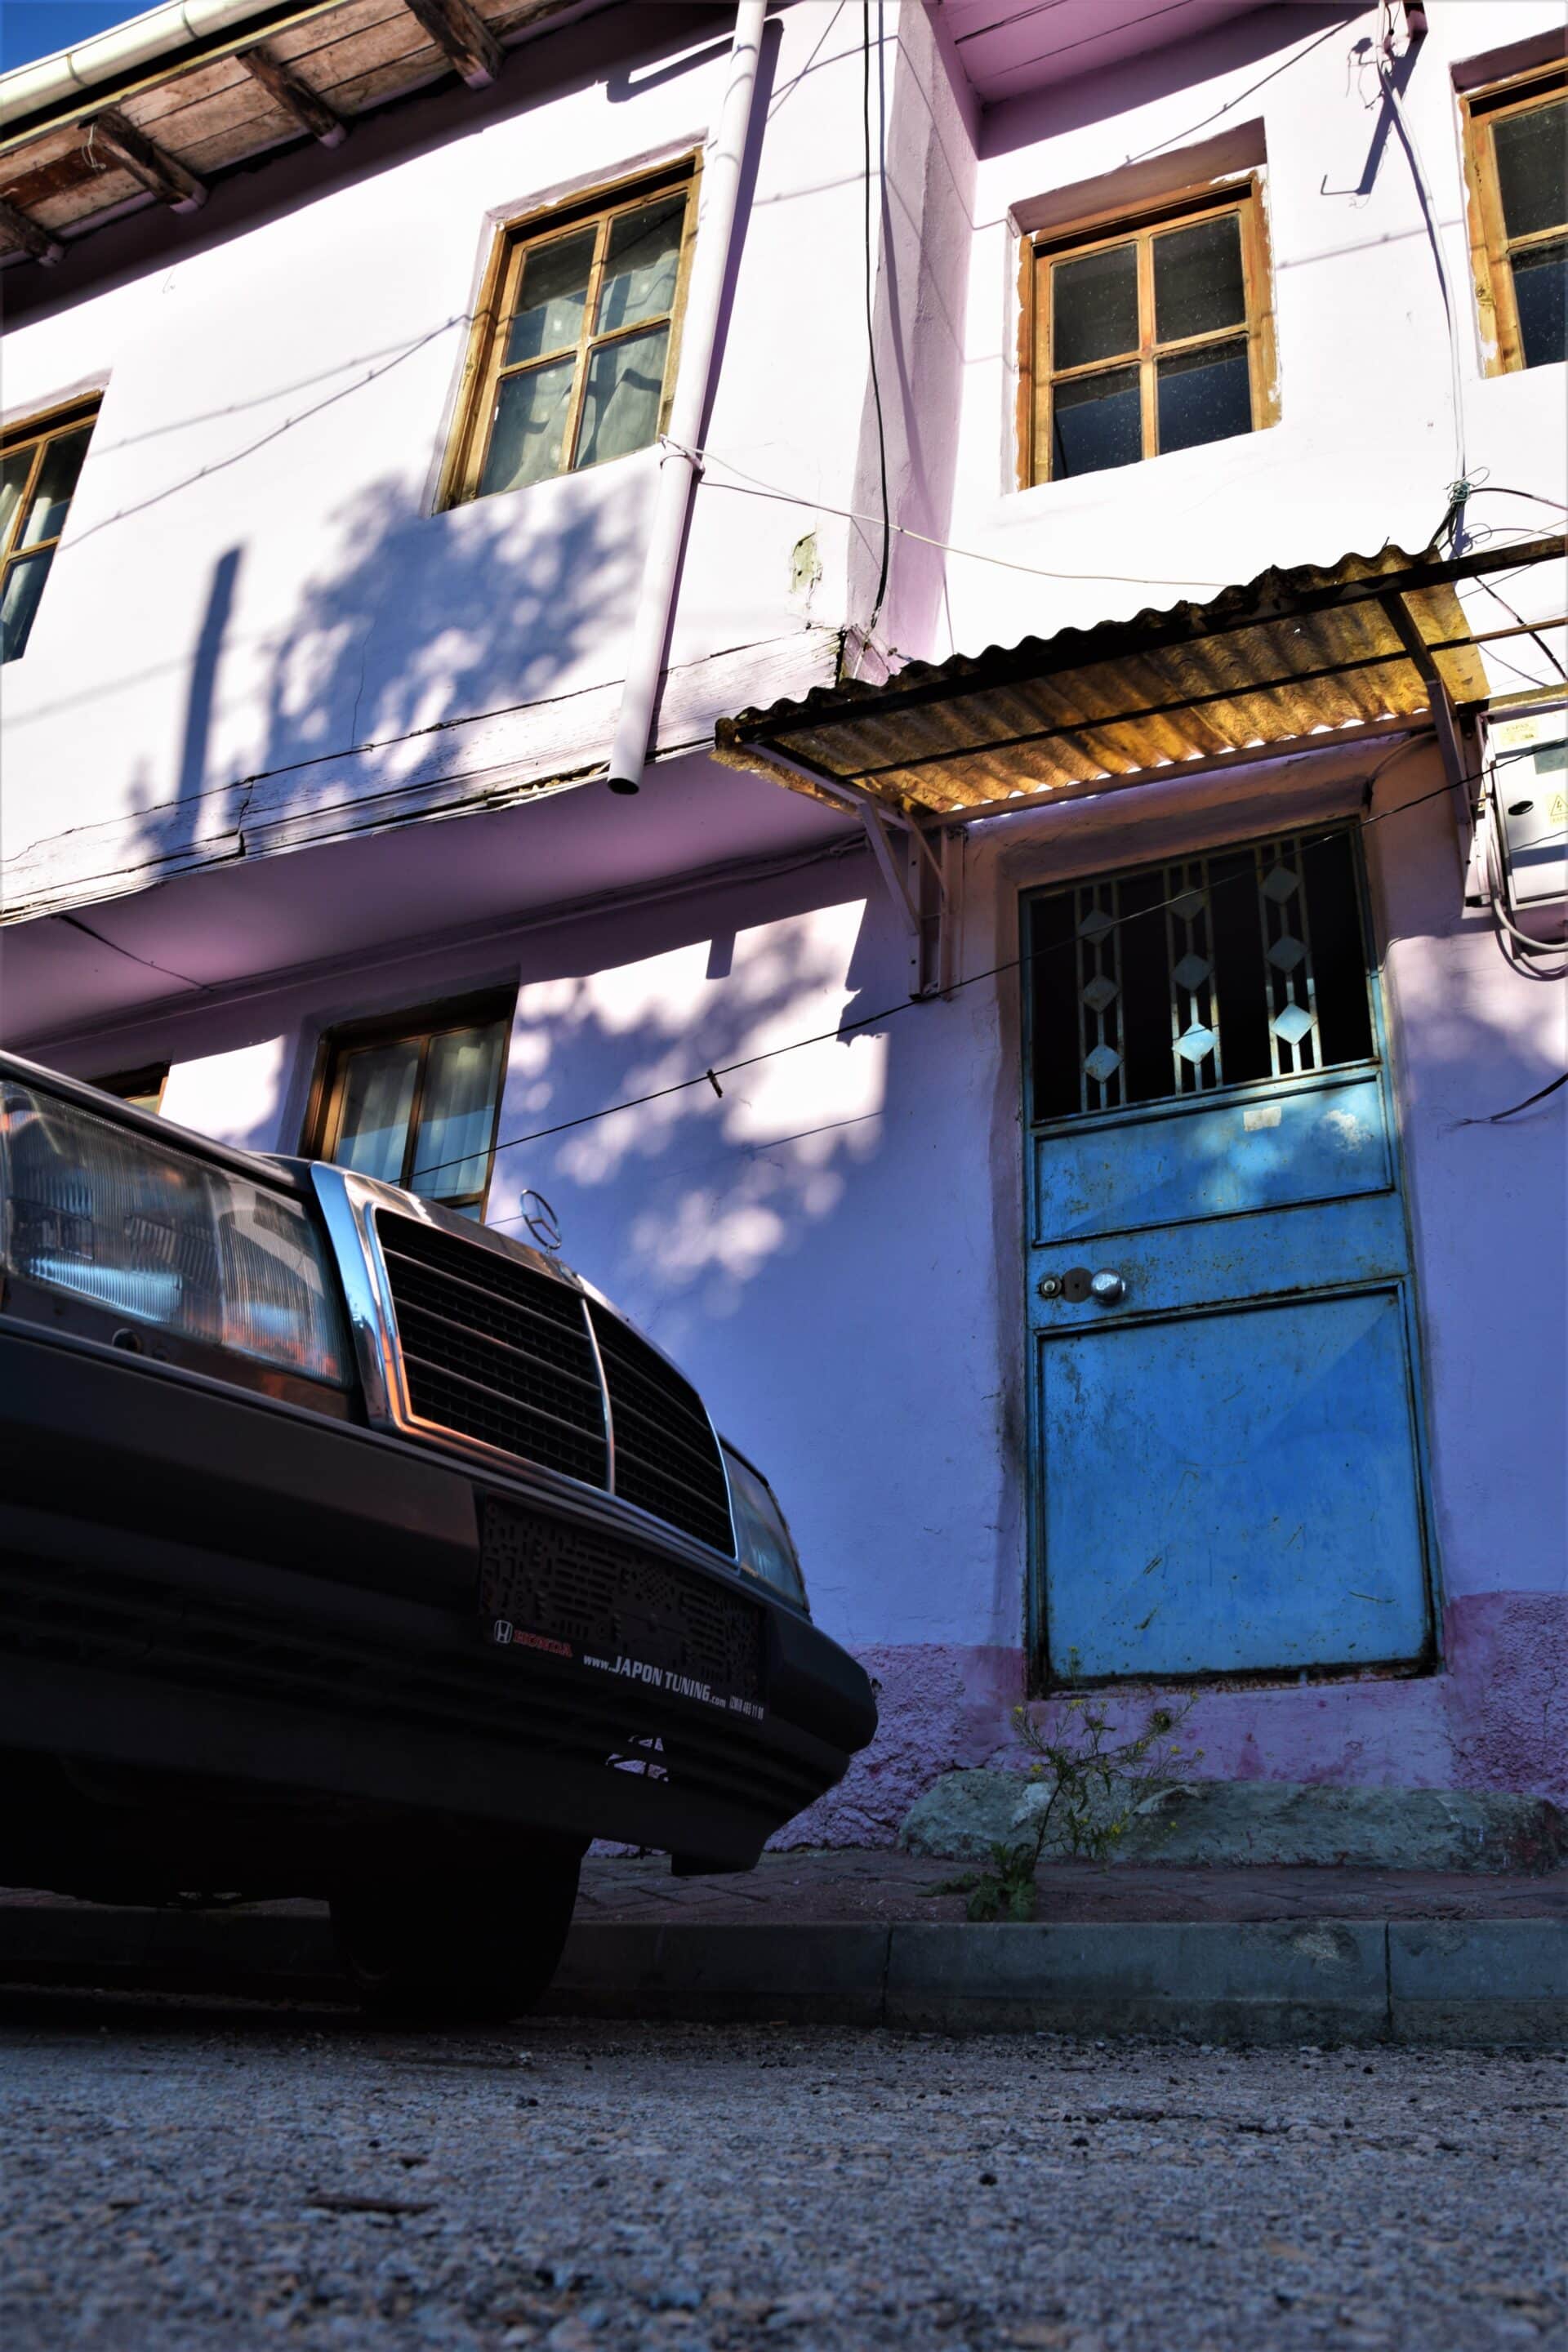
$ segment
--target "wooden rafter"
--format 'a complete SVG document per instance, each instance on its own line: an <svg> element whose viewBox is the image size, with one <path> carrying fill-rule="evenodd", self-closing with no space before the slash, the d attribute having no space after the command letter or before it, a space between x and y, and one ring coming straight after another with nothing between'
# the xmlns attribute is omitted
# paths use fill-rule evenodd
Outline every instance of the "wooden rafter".
<svg viewBox="0 0 1568 2352"><path fill-rule="evenodd" d="M402 0L468 87L480 89L494 81L502 68L503 52L494 35L466 0Z"/></svg>
<svg viewBox="0 0 1568 2352"><path fill-rule="evenodd" d="M35 221L9 202L0 198L0 234L14 247L26 252L37 261L47 265L58 262L63 256L63 247Z"/></svg>
<svg viewBox="0 0 1568 2352"><path fill-rule="evenodd" d="M144 187L177 211L192 212L206 201L207 186L180 161L156 145L117 108L105 108L82 124L88 152L105 152Z"/></svg>
<svg viewBox="0 0 1568 2352"><path fill-rule="evenodd" d="M336 147L345 138L348 126L316 91L289 67L271 57L264 47L257 47L237 54L237 61L295 123L326 147Z"/></svg>

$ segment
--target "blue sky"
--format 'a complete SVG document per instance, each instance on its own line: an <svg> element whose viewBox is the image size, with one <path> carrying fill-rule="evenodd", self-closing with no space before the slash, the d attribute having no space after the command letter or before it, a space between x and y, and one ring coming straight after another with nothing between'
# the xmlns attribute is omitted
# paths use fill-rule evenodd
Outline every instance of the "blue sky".
<svg viewBox="0 0 1568 2352"><path fill-rule="evenodd" d="M103 0L0 0L0 70L6 70L70 46L142 12L151 0L131 0L131 5L105 5Z"/></svg>

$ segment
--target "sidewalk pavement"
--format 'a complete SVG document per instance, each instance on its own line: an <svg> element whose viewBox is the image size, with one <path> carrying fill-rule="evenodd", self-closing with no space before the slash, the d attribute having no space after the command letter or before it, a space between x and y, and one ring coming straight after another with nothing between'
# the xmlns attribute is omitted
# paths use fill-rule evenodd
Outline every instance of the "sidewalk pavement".
<svg viewBox="0 0 1568 2352"><path fill-rule="evenodd" d="M1044 1865L1037 1874L1037 1922L1068 1924L1215 1921L1235 1924L1325 1918L1351 1920L1553 1918L1568 1926L1568 1866L1540 1875L1265 1866L1103 1865L1088 1862ZM578 1925L722 1923L824 1925L963 1922L965 1897L934 1891L945 1882L972 1874L976 1865L880 1848L767 1852L754 1872L731 1876L674 1879L665 1858L590 1857L584 1866Z"/></svg>
<svg viewBox="0 0 1568 2352"><path fill-rule="evenodd" d="M624 2018L881 2026L917 2032L1062 2032L1278 2043L1426 2042L1453 2045L1568 2046L1568 1868L1538 1876L1357 1870L1058 1864L1042 1869L1035 1924L971 1925L962 1894L935 1891L963 1866L884 1850L770 1853L752 1874L675 1880L663 1858L590 1857L575 1926L547 2007L558 2013ZM0 1980L298 2000L346 1999L323 1906L306 1903L131 1911L17 1891L0 1895Z"/></svg>

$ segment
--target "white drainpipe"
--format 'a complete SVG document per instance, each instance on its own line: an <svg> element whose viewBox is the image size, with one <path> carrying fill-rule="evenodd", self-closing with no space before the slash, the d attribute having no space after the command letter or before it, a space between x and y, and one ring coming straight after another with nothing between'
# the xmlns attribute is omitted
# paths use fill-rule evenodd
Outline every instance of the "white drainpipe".
<svg viewBox="0 0 1568 2352"><path fill-rule="evenodd" d="M699 465L688 452L697 449L710 391L717 331L731 245L742 165L752 124L767 0L740 0L731 50L728 86L704 158L698 236L689 288L678 375L660 470L639 601L633 623L619 714L606 777L613 793L636 793L647 758L654 709L678 593L681 553Z"/></svg>

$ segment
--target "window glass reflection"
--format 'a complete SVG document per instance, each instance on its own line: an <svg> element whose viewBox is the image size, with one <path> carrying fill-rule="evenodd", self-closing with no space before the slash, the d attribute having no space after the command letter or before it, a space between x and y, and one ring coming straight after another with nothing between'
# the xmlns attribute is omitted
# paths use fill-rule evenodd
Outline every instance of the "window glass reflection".
<svg viewBox="0 0 1568 2352"><path fill-rule="evenodd" d="M1121 369L1069 380L1056 386L1053 417L1053 473L1059 477L1071 477L1132 464L1142 457L1141 393L1137 369Z"/></svg>
<svg viewBox="0 0 1568 2352"><path fill-rule="evenodd" d="M1059 371L1135 350L1138 344L1137 248L1130 243L1057 264L1053 271L1053 367Z"/></svg>

